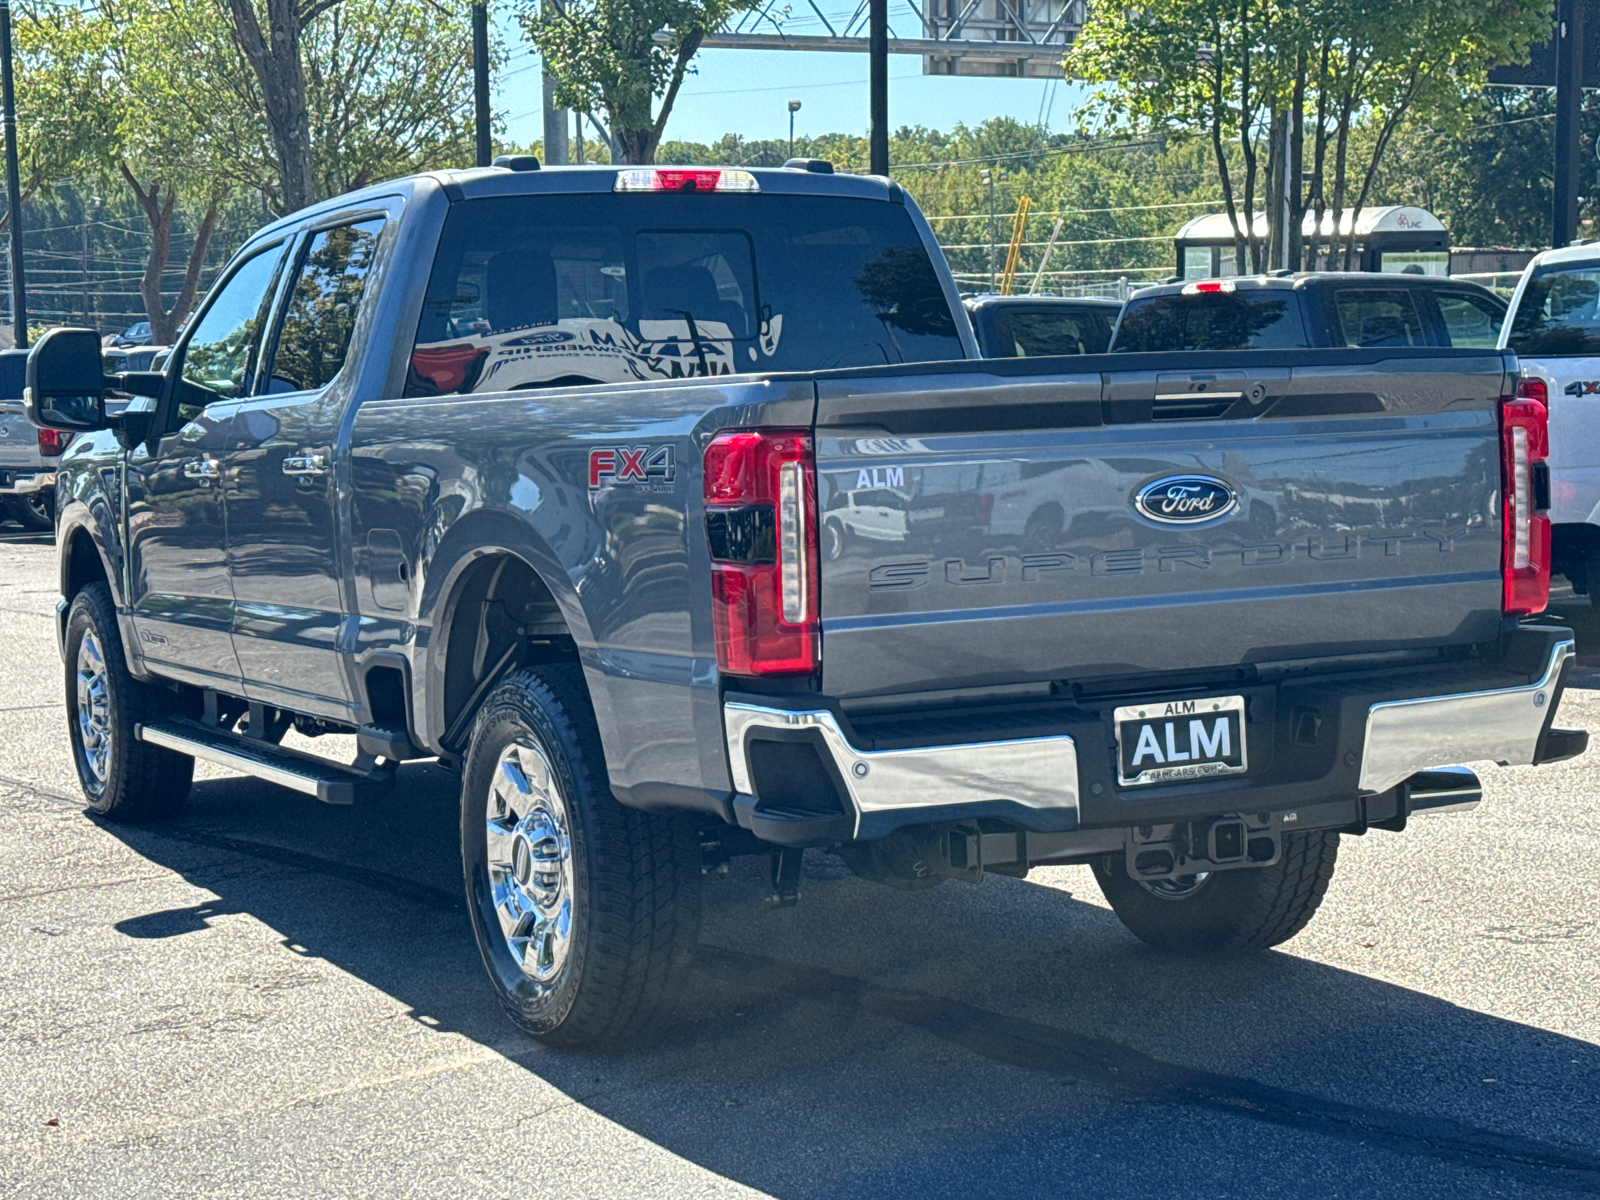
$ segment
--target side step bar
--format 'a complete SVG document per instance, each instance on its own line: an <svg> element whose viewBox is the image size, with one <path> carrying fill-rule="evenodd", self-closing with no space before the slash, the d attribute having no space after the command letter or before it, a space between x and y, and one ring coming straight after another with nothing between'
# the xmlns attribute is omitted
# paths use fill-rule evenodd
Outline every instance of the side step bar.
<svg viewBox="0 0 1600 1200"><path fill-rule="evenodd" d="M344 805L379 797L394 784L394 765L365 769L343 766L315 756L230 733L184 718L174 718L134 726L136 739L185 754L315 797L325 803Z"/></svg>

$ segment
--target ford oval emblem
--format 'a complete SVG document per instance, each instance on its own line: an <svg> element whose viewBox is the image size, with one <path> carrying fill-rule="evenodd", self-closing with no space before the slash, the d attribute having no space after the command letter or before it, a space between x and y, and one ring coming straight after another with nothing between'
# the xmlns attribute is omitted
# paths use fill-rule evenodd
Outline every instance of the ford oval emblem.
<svg viewBox="0 0 1600 1200"><path fill-rule="evenodd" d="M1212 520L1232 511L1237 505L1237 494L1229 485L1217 478L1201 475L1177 475L1161 478L1147 484L1137 493L1133 503L1139 512L1155 521L1172 524L1190 524Z"/></svg>

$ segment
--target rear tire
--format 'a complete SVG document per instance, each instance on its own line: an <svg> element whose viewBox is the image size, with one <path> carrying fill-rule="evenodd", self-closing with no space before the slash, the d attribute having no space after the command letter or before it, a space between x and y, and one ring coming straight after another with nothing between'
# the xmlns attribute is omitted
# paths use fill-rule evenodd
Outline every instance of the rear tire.
<svg viewBox="0 0 1600 1200"><path fill-rule="evenodd" d="M1306 927L1322 901L1334 871L1340 837L1335 831L1284 834L1281 859L1273 866L1216 871L1191 884L1170 880L1175 886L1146 885L1129 877L1121 854L1098 858L1092 867L1105 897L1124 925L1144 942L1162 951L1191 956L1241 954L1263 950L1288 940Z"/></svg>
<svg viewBox="0 0 1600 1200"><path fill-rule="evenodd" d="M8 505L10 515L29 533L46 533L54 531L54 506L51 494L44 490L10 497Z"/></svg>
<svg viewBox="0 0 1600 1200"><path fill-rule="evenodd" d="M129 674L113 601L106 583L93 583L76 593L69 610L66 629L65 685L70 740L79 778L92 812L114 820L139 821L171 816L183 806L192 785L193 758L134 739L134 726L172 714L178 697L164 688L134 680Z"/></svg>
<svg viewBox="0 0 1600 1200"><path fill-rule="evenodd" d="M462 852L467 901L477 941L498 1001L515 1025L548 1043L563 1046L618 1042L643 1034L670 1013L688 976L699 934L701 851L696 823L689 815L648 813L624 807L612 796L597 729L577 665L559 664L515 672L489 696L477 718L462 780Z"/></svg>

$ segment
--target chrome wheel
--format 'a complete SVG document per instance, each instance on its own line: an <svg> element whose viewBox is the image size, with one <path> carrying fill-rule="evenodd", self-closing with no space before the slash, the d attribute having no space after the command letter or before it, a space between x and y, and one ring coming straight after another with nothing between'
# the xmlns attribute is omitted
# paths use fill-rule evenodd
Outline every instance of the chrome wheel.
<svg viewBox="0 0 1600 1200"><path fill-rule="evenodd" d="M1174 900L1186 899L1196 893L1210 877L1211 872L1203 872L1192 875L1181 876L1155 881L1139 881L1141 886L1151 894L1163 899Z"/></svg>
<svg viewBox="0 0 1600 1200"><path fill-rule="evenodd" d="M518 741L503 749L490 784L486 813L488 873L493 903L507 947L524 974L545 989L552 985L568 959L573 937L574 878L570 822L567 806L546 756L533 744Z"/></svg>
<svg viewBox="0 0 1600 1200"><path fill-rule="evenodd" d="M95 633L91 630L85 632L79 646L76 668L76 714L80 741L85 762L95 782L103 787L108 780L112 735L108 675L103 653Z"/></svg>

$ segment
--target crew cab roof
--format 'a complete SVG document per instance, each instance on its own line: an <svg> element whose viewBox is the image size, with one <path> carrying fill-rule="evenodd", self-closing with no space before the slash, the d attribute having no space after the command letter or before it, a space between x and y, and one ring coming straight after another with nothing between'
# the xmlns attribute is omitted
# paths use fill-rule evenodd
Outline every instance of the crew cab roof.
<svg viewBox="0 0 1600 1200"><path fill-rule="evenodd" d="M393 196L408 196L420 187L438 187L455 199L541 194L612 193L619 171L639 168L624 164L545 167L537 170L515 170L505 167L493 167L441 170L402 177L331 198L289 214L258 232L256 238L278 229L294 226L323 213L335 213ZM656 165L645 169L670 170L743 170L755 176L764 194L836 196L902 202L904 194L898 184L879 176L822 173L793 168L765 168Z"/></svg>
<svg viewBox="0 0 1600 1200"><path fill-rule="evenodd" d="M1190 280L1149 286L1133 292L1129 299L1144 299L1161 296L1183 294L1185 289L1201 282L1224 282L1232 285L1233 290L1305 290L1318 287L1341 285L1412 287L1420 286L1475 290L1494 295L1491 290L1471 281L1453 279L1449 277L1387 272L1297 272L1289 274L1233 276L1217 280Z"/></svg>

